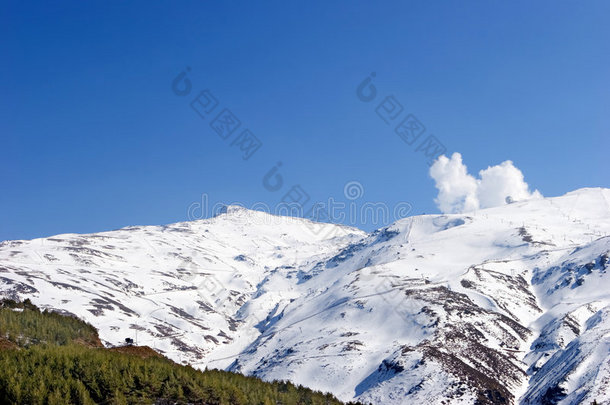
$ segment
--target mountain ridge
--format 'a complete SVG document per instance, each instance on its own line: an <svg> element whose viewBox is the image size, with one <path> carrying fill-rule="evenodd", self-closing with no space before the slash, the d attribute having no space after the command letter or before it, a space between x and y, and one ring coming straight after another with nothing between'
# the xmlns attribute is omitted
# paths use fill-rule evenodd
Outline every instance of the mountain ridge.
<svg viewBox="0 0 610 405"><path fill-rule="evenodd" d="M27 241L7 241L0 244L0 293L9 298L30 297L36 305L74 313L98 327L105 345L116 344L129 335L157 349L172 359L199 367L225 368L271 380L280 378L332 393L342 400L399 404L405 401L467 403L578 403L582 401L609 401L609 356L602 356L608 337L609 279L606 272L610 247L610 189L585 188L557 197L523 201L470 213L408 217L368 234L353 228L272 215L233 207L213 218L160 226L131 227L95 234L67 234ZM566 368L549 366L557 362L573 365Z"/></svg>

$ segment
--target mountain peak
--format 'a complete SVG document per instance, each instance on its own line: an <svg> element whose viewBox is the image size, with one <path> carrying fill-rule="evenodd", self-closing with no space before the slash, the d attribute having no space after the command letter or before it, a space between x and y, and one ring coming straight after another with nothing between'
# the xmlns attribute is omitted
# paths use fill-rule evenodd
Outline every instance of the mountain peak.
<svg viewBox="0 0 610 405"><path fill-rule="evenodd" d="M245 207L241 205L235 204L231 204L229 205L225 205L218 211L218 215L225 214L237 214L252 213L257 212L259 211L252 210Z"/></svg>

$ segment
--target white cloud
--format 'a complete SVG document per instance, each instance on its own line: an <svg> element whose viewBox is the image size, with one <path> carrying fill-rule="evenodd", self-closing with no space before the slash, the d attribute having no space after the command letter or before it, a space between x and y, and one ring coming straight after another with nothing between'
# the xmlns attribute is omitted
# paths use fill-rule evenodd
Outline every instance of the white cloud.
<svg viewBox="0 0 610 405"><path fill-rule="evenodd" d="M512 161L507 161L480 171L478 179L468 173L467 167L463 164L461 154L455 153L449 158L441 155L430 168L430 175L435 181L438 195L435 201L440 210L444 213L460 213L507 204L507 197L511 197L515 201L543 197L538 191L530 192L528 184L524 181L524 177L521 171L513 165Z"/></svg>
<svg viewBox="0 0 610 405"><path fill-rule="evenodd" d="M438 195L435 201L440 210L444 213L455 213L474 210L478 208L479 204L476 196L477 186L477 180L467 172L467 168L462 162L462 156L458 153L454 153L450 159L443 155L439 157L430 169L430 175L435 180L437 189L439 190Z"/></svg>

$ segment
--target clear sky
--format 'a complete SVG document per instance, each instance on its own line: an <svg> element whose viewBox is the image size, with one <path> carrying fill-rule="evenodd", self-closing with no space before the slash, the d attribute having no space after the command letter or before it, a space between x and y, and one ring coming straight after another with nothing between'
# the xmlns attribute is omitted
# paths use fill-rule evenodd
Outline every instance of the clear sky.
<svg viewBox="0 0 610 405"><path fill-rule="evenodd" d="M5 1L0 12L0 93L0 240L32 238L67 232L96 232L131 225L162 224L186 220L188 207L205 193L210 205L221 202L277 204L293 185L300 185L313 201L344 200L344 185L355 180L365 192L357 202L410 203L414 214L439 212L433 201L436 193L425 155L416 146L429 135L434 135L450 153L459 151L472 174L508 159L524 172L527 183L549 197L583 187L609 187L610 104L610 1L363 2L359 1L257 2L29 2ZM411 146L394 132L395 125L410 113L424 125L427 131ZM209 124L226 107L242 124L224 140ZM404 107L397 120L387 123L376 113L377 105L390 95ZM203 119L189 105L206 88L219 104ZM263 145L245 161L238 136L247 128ZM375 99L367 103L356 96L357 86L374 71ZM277 192L263 186L263 177L279 161L283 185ZM172 90L172 80L188 67L191 92L181 97Z"/></svg>

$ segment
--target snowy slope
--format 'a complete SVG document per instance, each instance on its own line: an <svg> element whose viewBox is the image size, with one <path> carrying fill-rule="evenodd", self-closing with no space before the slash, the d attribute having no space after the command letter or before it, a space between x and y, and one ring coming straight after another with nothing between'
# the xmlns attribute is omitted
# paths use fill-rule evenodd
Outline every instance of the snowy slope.
<svg viewBox="0 0 610 405"><path fill-rule="evenodd" d="M72 313L90 322L100 329L100 338L109 345L120 344L127 337L135 338L138 344L151 346L180 362L206 365L213 352L228 356L236 354L257 335L256 325L259 317L264 318L273 306L294 296L290 286L296 283L295 263L331 256L337 248L361 237L364 233L354 229L326 224L319 224L230 207L228 212L211 219L160 226L130 227L115 231L86 235L69 234L29 241L6 241L0 245L0 290L8 297L31 297L36 304ZM268 297L267 307L248 311L243 306L257 290L257 284L276 272L285 274L286 284Z"/></svg>
<svg viewBox="0 0 610 405"><path fill-rule="evenodd" d="M610 189L581 189L561 197L532 200L460 215L429 215L407 218L369 234L350 228L232 208L215 218L160 227L136 227L90 235L66 235L30 241L4 241L0 247L0 290L6 296L30 298L38 305L71 312L96 325L106 344L118 344L126 337L137 337L138 343L151 345L176 360L202 367L226 368L267 379L288 379L318 390L330 391L345 400L355 399L376 404L500 403L547 404L610 403L610 279L607 273L610 251Z"/></svg>

